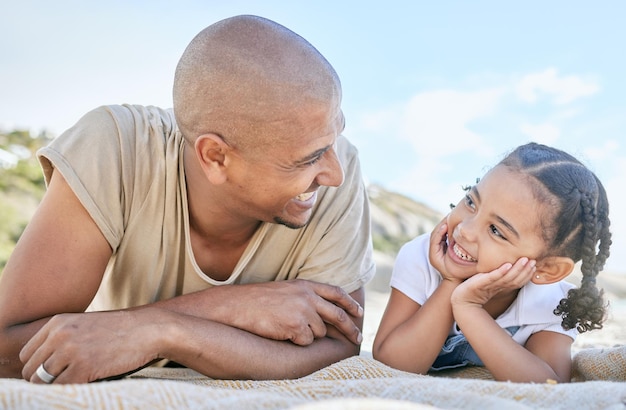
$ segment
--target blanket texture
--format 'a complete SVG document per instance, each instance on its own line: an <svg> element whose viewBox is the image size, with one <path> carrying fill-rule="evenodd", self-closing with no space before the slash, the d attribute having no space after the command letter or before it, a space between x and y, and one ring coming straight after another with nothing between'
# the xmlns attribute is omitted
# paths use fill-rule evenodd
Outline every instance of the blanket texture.
<svg viewBox="0 0 626 410"><path fill-rule="evenodd" d="M475 409L620 409L626 408L626 345L608 349L587 349L577 353L574 359L573 383L563 384L546 383L542 384L501 382L492 381L488 372L481 368L470 368L459 371L423 376L395 370L371 358L359 356L341 361L303 378L292 380L253 381L247 380L213 380L190 369L146 368L122 380L76 385L37 385L15 379L0 379L0 409L221 409L225 408L254 409L328 410L341 409L409 409L452 408Z"/></svg>

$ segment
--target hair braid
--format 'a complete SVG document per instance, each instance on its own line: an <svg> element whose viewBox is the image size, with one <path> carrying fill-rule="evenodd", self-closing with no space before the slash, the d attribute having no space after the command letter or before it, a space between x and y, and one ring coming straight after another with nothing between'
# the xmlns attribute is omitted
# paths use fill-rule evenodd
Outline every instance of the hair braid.
<svg viewBox="0 0 626 410"><path fill-rule="evenodd" d="M598 272L603 271L604 265L610 254L610 247L612 243L610 229L610 221L608 215L608 203L601 200L607 196L602 185L599 181L597 181L599 192L597 209L598 213L598 221L601 225L599 231L599 240L598 253L596 259L596 265L595 270Z"/></svg>
<svg viewBox="0 0 626 410"><path fill-rule="evenodd" d="M603 291L596 288L596 277L603 266L604 253L599 259L595 252L596 243L603 225L598 223L598 216L596 212L595 202L592 194L588 192L582 192L580 199L580 203L582 210L583 238L581 271L583 275L580 288L569 290L567 298L563 299L555 310L555 314L563 316L562 326L566 329L576 328L580 333L591 330L602 328L602 323L605 317L606 305L603 298Z"/></svg>

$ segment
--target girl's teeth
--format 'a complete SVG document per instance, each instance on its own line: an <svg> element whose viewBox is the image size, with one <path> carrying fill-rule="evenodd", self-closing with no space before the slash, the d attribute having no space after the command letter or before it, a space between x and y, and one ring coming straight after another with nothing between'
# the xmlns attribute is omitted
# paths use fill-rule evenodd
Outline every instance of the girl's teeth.
<svg viewBox="0 0 626 410"><path fill-rule="evenodd" d="M477 260L475 259L470 255L463 253L459 246L455 243L454 247L453 248L454 253L460 258L464 260L472 262L476 262Z"/></svg>

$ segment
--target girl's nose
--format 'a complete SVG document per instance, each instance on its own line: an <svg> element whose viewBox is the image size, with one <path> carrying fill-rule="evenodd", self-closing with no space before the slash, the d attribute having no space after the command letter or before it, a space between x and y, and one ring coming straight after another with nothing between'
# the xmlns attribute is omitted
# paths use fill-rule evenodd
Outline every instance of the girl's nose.
<svg viewBox="0 0 626 410"><path fill-rule="evenodd" d="M468 241L473 241L476 237L473 220L471 218L467 218L458 223L455 229L455 234L459 237L464 239Z"/></svg>

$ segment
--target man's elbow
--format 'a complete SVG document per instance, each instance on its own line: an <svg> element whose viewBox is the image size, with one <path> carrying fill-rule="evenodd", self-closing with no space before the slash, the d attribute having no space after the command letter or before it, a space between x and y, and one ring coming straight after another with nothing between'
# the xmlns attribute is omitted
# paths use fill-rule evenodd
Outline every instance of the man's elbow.
<svg viewBox="0 0 626 410"><path fill-rule="evenodd" d="M16 342L8 337L6 329L3 329L0 334L0 378L22 378L22 372L23 364L19 358L19 353L21 346Z"/></svg>

